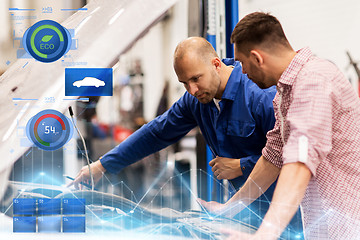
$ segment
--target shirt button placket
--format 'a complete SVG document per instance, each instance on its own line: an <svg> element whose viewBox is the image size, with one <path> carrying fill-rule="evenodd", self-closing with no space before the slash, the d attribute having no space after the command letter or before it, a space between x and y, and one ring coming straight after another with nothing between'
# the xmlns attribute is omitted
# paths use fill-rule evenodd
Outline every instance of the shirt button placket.
<svg viewBox="0 0 360 240"><path fill-rule="evenodd" d="M282 108L281 108L282 103L283 87L277 86L277 90L279 93L279 106L278 108L280 120L280 129L281 137L283 144L285 144L284 133L284 118L282 112Z"/></svg>

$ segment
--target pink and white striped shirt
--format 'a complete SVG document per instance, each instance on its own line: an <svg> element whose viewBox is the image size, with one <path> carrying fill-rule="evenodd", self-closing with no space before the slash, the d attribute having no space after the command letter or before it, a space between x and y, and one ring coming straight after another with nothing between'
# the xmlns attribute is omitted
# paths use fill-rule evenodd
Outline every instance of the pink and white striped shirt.
<svg viewBox="0 0 360 240"><path fill-rule="evenodd" d="M303 212L305 239L360 239L360 100L349 82L333 63L314 57L309 48L304 48L299 51L282 75L277 85L278 92L273 101L276 118L275 128L267 133L267 143L262 152L264 157L278 167L288 163L303 162L310 170L313 175L307 188L301 207Z"/></svg>

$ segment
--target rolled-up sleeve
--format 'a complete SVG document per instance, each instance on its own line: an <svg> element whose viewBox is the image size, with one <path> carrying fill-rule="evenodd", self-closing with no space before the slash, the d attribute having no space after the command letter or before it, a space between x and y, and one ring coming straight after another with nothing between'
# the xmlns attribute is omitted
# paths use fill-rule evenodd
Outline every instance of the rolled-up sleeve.
<svg viewBox="0 0 360 240"><path fill-rule="evenodd" d="M261 155L251 155L253 156L244 157L240 159L240 165L242 169L243 176L246 180L247 179L257 162Z"/></svg>
<svg viewBox="0 0 360 240"><path fill-rule="evenodd" d="M310 72L304 72L299 77L293 91L293 98L287 114L286 123L290 131L285 145L283 149L283 160L284 164L302 161L310 170L315 177L316 169L323 159L325 159L331 150L332 144L332 121L331 84L329 80L324 76Z"/></svg>

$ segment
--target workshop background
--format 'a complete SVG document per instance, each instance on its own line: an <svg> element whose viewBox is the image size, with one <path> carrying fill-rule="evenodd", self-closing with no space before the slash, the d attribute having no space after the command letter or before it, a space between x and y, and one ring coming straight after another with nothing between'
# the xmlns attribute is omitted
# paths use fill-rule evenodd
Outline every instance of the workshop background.
<svg viewBox="0 0 360 240"><path fill-rule="evenodd" d="M180 41L190 36L204 36L215 35L216 49L221 58L232 57L232 48L228 41L227 21L237 21L247 14L259 10L271 13L279 19L290 42L295 50L309 46L315 54L336 64L358 92L360 75L355 66L360 59L360 2L356 0L240 0L236 1L224 0L178 0L152 23L151 27L135 38L131 45L109 66L100 66L113 68L113 96L88 97L88 101L75 101L71 103L77 117L77 125L84 136L90 160L94 161L121 142L144 124L166 111L186 90L178 81L173 68L173 53L176 46ZM108 174L102 178L97 187L99 191L124 197L134 202L141 202L142 206L167 207L182 211L193 209L201 210L196 202L196 197L211 200L227 201L227 181L215 182L207 165L210 156L199 130L195 128L181 141L128 167L116 175ZM19 149L20 156L6 162L4 166L11 171L2 170L10 181L59 186L63 186L70 181L64 175L74 177L86 163L85 150L78 135L74 134L73 138L62 148L51 152L47 152L30 145L13 146L15 152ZM73 15L75 11L60 11L60 9L80 9L93 1L77 0L1 0L0 5L0 77L19 60L18 50L21 45L19 41L24 31L36 22L45 19L50 19L62 23ZM79 51L83 48L91 45L91 38L97 39L98 32L93 32L88 39L78 39ZM134 13L132 21L128 23L127 30L131 31L132 25L142 25L137 20L138 16ZM227 17L230 6L236 6L238 10L231 20ZM35 9L34 11L17 13L10 8ZM10 123L3 120L0 125L4 134ZM26 90L27 96L32 93L36 98L36 87ZM5 157L12 156L7 148L0 149ZM0 107L0 114L5 114L8 110L4 105ZM17 130L18 134L25 136L24 128ZM3 95L4 102L14 103ZM115 4L107 1L98 1L102 4ZM39 101L39 107L45 106L43 101ZM43 10L52 7L51 13ZM122 0L125 7L131 5ZM26 18L35 14L36 18ZM105 29L111 25L104 25ZM22 126L27 123L23 121Z"/></svg>

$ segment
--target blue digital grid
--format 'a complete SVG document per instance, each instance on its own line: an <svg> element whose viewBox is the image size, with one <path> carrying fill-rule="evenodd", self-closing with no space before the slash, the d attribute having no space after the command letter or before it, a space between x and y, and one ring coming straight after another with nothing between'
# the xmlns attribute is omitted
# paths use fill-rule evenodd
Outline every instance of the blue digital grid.
<svg viewBox="0 0 360 240"><path fill-rule="evenodd" d="M38 215L50 215L61 214L61 199L53 199L41 198L39 199L38 200Z"/></svg>
<svg viewBox="0 0 360 240"><path fill-rule="evenodd" d="M36 199L31 199L15 198L17 199L13 199L13 214L16 215L35 215L36 213Z"/></svg>
<svg viewBox="0 0 360 240"><path fill-rule="evenodd" d="M13 232L61 232L61 230L64 232L85 232L85 199L70 198L58 199L39 198L38 200L34 199L15 198L13 201ZM82 215L80 216L72 216L74 215ZM29 216L23 216L25 215L31 215ZM61 214L61 209L63 210Z"/></svg>
<svg viewBox="0 0 360 240"><path fill-rule="evenodd" d="M68 198L64 198L62 201L63 212L64 216L65 214L69 215L74 214L85 214L85 199Z"/></svg>
<svg viewBox="0 0 360 240"><path fill-rule="evenodd" d="M53 232L61 232L61 216L45 216L41 217L38 217L38 232L48 232L46 233Z"/></svg>
<svg viewBox="0 0 360 240"><path fill-rule="evenodd" d="M36 217L32 216L31 217L27 216L28 217L13 217L13 232L36 232Z"/></svg>
<svg viewBox="0 0 360 240"><path fill-rule="evenodd" d="M63 232L85 232L85 217L71 217L65 216L67 217L63 217Z"/></svg>

